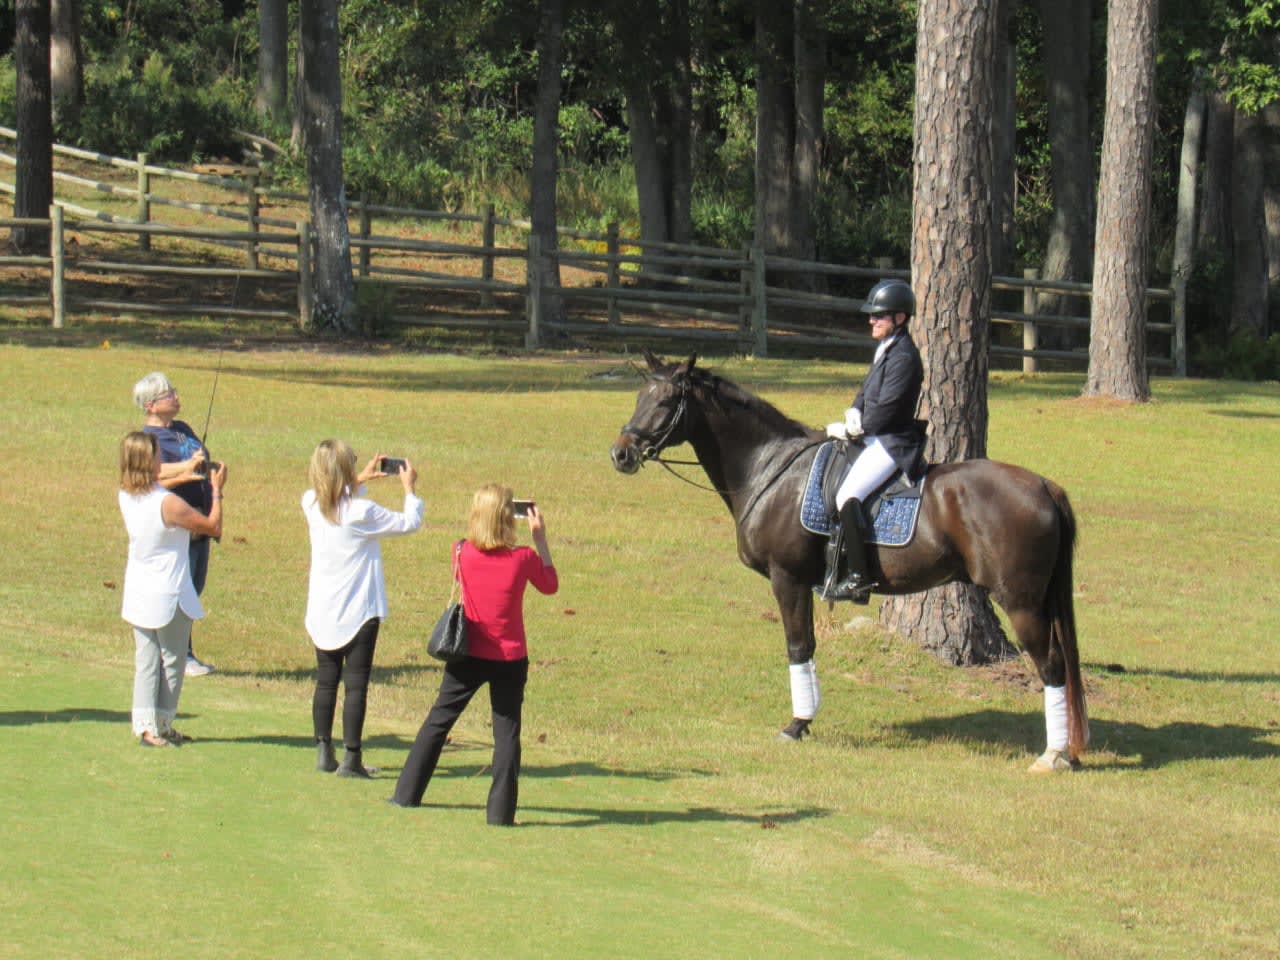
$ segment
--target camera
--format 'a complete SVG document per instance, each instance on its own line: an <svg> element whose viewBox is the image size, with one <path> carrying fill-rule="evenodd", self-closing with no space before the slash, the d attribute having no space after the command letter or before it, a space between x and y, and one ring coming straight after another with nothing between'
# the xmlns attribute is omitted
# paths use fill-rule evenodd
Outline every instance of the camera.
<svg viewBox="0 0 1280 960"><path fill-rule="evenodd" d="M529 508L533 506L536 501L530 500L526 500L516 499L512 501L513 513L516 518L524 518L528 516Z"/></svg>
<svg viewBox="0 0 1280 960"><path fill-rule="evenodd" d="M382 457L378 463L378 470L383 473L390 475L398 475L402 468L406 467L407 461L402 458Z"/></svg>

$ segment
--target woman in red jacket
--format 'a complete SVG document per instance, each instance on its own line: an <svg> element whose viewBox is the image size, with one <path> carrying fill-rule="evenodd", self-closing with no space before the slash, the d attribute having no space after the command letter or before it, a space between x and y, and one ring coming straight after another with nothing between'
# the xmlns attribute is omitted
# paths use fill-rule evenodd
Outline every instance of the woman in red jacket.
<svg viewBox="0 0 1280 960"><path fill-rule="evenodd" d="M494 744L492 783L487 802L487 822L492 825L513 825L517 805L521 744L521 713L529 665L523 615L523 596L528 583L547 596L558 591L558 578L547 543L544 519L534 503L527 507L527 518L536 549L516 545L513 494L509 488L490 483L475 493L468 522L468 535L456 554L455 577L460 583L467 624L468 658L445 665L439 693L420 730L400 776L391 803L401 806L419 806L450 730L481 685L489 684Z"/></svg>

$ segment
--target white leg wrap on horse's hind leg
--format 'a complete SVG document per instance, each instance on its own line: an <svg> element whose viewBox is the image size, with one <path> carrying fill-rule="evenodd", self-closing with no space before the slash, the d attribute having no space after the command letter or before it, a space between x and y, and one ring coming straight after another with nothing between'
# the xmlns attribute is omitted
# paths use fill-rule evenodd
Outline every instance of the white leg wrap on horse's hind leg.
<svg viewBox="0 0 1280 960"><path fill-rule="evenodd" d="M797 719L811 720L816 716L820 703L820 695L815 662L811 659L803 664L792 664L789 667L791 692L793 704L793 717Z"/></svg>
<svg viewBox="0 0 1280 960"><path fill-rule="evenodd" d="M1065 754L1068 746L1068 713L1065 687L1053 687L1046 685L1044 689L1044 702L1046 729L1047 750L1056 750Z"/></svg>
<svg viewBox="0 0 1280 960"><path fill-rule="evenodd" d="M1070 771L1074 766L1067 757L1068 737L1068 714L1065 687L1052 687L1045 685L1044 691L1047 745L1045 752L1029 767L1029 772L1036 774L1050 774Z"/></svg>

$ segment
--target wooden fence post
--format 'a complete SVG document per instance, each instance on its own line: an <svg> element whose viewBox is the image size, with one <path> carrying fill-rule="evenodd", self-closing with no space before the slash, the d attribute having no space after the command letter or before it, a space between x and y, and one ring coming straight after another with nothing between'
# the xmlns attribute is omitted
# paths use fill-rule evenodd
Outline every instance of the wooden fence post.
<svg viewBox="0 0 1280 960"><path fill-rule="evenodd" d="M893 261L892 257L883 256L878 258L877 259L877 268L881 271L886 273L893 270Z"/></svg>
<svg viewBox="0 0 1280 960"><path fill-rule="evenodd" d="M246 178L247 200L247 216L249 229L255 236L251 238L248 244L247 259L248 270L257 270L259 266L259 245L256 237L259 227L260 211L259 207L258 188L260 175L257 170L248 174Z"/></svg>
<svg viewBox="0 0 1280 960"><path fill-rule="evenodd" d="M362 192L358 203L360 212L359 219L359 238L367 242L371 236L371 217L367 192ZM359 251L358 260L360 277L368 277L370 270L370 260L371 254L370 247L366 244L361 244Z"/></svg>
<svg viewBox="0 0 1280 960"><path fill-rule="evenodd" d="M311 332L313 321L314 299L312 283L311 256L311 233L309 221L297 221L298 244L297 251L298 275L298 307L300 328L305 332Z"/></svg>
<svg viewBox="0 0 1280 960"><path fill-rule="evenodd" d="M1033 321L1024 319L1022 326L1023 351L1035 351L1038 346L1038 330L1036 325ZM1022 311L1028 318L1036 313L1037 289L1033 284L1024 288ZM1024 373L1038 373L1038 359L1033 355L1023 355L1022 368ZM1024 268L1023 277L1029 280L1035 280L1039 278L1039 270L1035 268Z"/></svg>
<svg viewBox="0 0 1280 960"><path fill-rule="evenodd" d="M617 289L620 284L620 265L617 258L620 254L619 225L617 221L610 221L607 226L607 252L609 259L607 265L607 279L606 286L611 289ZM617 298L610 296L607 301L607 325L616 327L621 321Z"/></svg>
<svg viewBox="0 0 1280 960"><path fill-rule="evenodd" d="M484 249L481 265L481 279L487 282L492 281L494 276L494 260L493 251L495 243L495 215L493 203L485 203L482 208L482 245ZM486 289L481 292L481 306L487 308L493 306L494 298L492 290Z"/></svg>
<svg viewBox="0 0 1280 960"><path fill-rule="evenodd" d="M753 305L752 312L752 355L759 358L767 357L767 307L766 258L763 248L755 246L751 248Z"/></svg>
<svg viewBox="0 0 1280 960"><path fill-rule="evenodd" d="M526 334L525 343L526 349L535 349L539 343L539 329L542 306L542 275L540 241L537 235L531 232L528 239L527 284L527 299L526 304L528 319L528 328Z"/></svg>
<svg viewBox="0 0 1280 960"><path fill-rule="evenodd" d="M150 222L149 175L147 168L148 155L144 153L138 153L136 158L137 186L138 200L136 217L138 224L146 224ZM145 252L150 250L150 235L142 231L139 235L139 249Z"/></svg>
<svg viewBox="0 0 1280 960"><path fill-rule="evenodd" d="M64 327L65 319L65 291L64 286L65 274L64 212L61 206L54 204L48 209L51 223L50 240L51 272L50 287L52 322L53 328L60 329Z"/></svg>

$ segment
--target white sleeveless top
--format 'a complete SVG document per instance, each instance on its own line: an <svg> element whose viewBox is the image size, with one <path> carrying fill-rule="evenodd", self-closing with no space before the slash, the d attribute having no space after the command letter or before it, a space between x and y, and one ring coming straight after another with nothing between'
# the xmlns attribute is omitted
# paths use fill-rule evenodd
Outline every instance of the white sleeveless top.
<svg viewBox="0 0 1280 960"><path fill-rule="evenodd" d="M121 616L127 622L143 629L157 629L171 622L178 607L193 619L203 618L204 612L194 588L189 569L190 532L183 527L166 527L160 505L171 492L157 485L146 493L134 495L121 490L118 495L119 505L129 537L128 559L124 581Z"/></svg>

